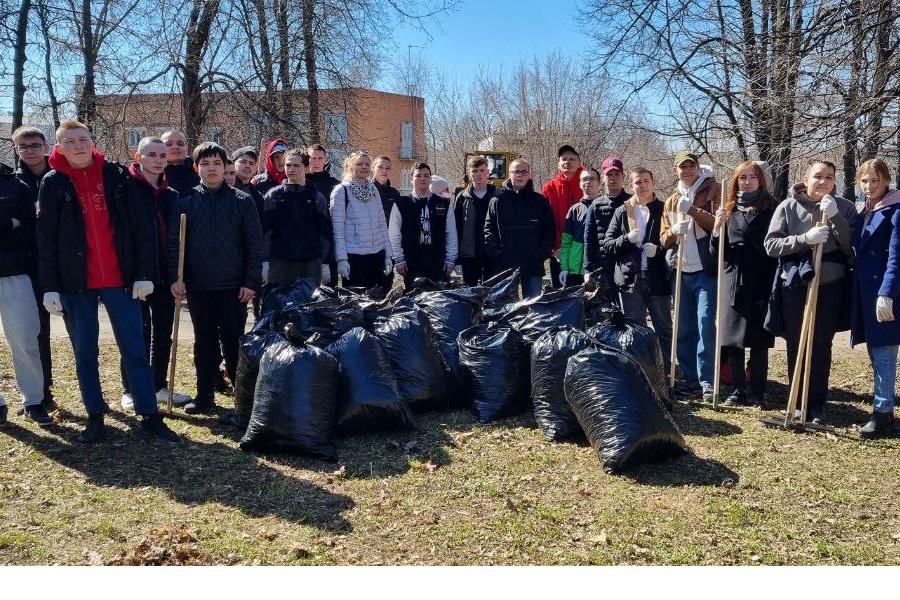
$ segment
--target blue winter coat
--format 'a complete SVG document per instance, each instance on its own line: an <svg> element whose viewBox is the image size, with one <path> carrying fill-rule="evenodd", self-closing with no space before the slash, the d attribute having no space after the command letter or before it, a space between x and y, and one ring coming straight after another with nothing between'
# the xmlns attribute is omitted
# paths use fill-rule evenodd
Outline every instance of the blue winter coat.
<svg viewBox="0 0 900 600"><path fill-rule="evenodd" d="M853 246L855 257L854 283L852 291L851 336L851 345L866 343L872 347L900 345L900 275L900 204L893 204L874 211L869 219L859 218L855 230ZM888 296L894 300L895 321L878 323L875 314L877 296ZM892 190L887 194L900 196L900 191Z"/></svg>

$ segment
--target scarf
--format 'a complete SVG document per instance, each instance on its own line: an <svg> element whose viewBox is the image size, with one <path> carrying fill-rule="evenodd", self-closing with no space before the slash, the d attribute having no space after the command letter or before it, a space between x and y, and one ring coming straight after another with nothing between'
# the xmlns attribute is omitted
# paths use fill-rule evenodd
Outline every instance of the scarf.
<svg viewBox="0 0 900 600"><path fill-rule="evenodd" d="M758 210L758 202L761 196L761 191L758 189L752 192L748 192L738 191L736 195L736 207L739 211L750 214L756 213Z"/></svg>
<svg viewBox="0 0 900 600"><path fill-rule="evenodd" d="M362 202L367 202L373 199L376 193L376 189L374 185L369 179L364 184L360 184L351 178L347 183L347 185L358 200Z"/></svg>

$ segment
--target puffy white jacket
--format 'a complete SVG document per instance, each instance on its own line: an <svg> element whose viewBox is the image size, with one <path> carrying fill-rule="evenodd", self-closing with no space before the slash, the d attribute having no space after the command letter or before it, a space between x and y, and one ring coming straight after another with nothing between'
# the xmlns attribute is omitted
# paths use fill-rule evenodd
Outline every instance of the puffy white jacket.
<svg viewBox="0 0 900 600"><path fill-rule="evenodd" d="M380 197L376 189L373 199L365 202L358 199L348 185L341 183L334 187L330 201L330 207L334 236L335 260L347 260L347 254L367 255L374 254L382 250L386 251L386 257L392 256L387 225Z"/></svg>

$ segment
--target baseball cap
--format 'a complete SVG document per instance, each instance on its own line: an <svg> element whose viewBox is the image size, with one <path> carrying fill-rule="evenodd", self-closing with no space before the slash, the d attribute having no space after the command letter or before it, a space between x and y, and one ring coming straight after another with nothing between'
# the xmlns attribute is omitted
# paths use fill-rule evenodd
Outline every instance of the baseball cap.
<svg viewBox="0 0 900 600"><path fill-rule="evenodd" d="M676 167L680 165L684 162L690 160L699 166L699 160L698 156L694 153L688 150L685 150L678 153L675 158L674 165Z"/></svg>
<svg viewBox="0 0 900 600"><path fill-rule="evenodd" d="M273 148L270 150L269 155L275 154L281 152L285 152L290 148L286 143L282 141L275 144Z"/></svg>
<svg viewBox="0 0 900 600"><path fill-rule="evenodd" d="M580 154L574 149L574 147L568 144L564 144L558 149L557 156L558 157L562 156L563 153L569 152L574 154L580 158Z"/></svg>
<svg viewBox="0 0 900 600"><path fill-rule="evenodd" d="M233 151L231 155L231 160L235 161L242 156L247 155L252 155L254 159L258 161L258 153L254 147L250 146L246 146Z"/></svg>
<svg viewBox="0 0 900 600"><path fill-rule="evenodd" d="M620 172L624 172L624 168L622 160L620 158L613 156L607 156L602 163L601 170L604 175L611 170L619 170Z"/></svg>

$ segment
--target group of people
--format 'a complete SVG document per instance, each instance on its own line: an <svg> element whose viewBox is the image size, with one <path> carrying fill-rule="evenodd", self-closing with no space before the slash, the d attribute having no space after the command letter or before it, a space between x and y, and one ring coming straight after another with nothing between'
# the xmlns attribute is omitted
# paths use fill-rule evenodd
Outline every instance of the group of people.
<svg viewBox="0 0 900 600"><path fill-rule="evenodd" d="M676 357L681 375L676 394L710 396L713 390L718 237L725 236L724 341L735 388L725 404L766 404L767 355L777 333L787 340L789 367L793 369L815 245L825 245L810 378L810 417L823 422L833 337L843 319L853 328L853 343L867 342L875 374L874 412L862 435L882 435L893 421L894 383L900 328L893 319L892 302L898 294L900 191L887 189L892 178L883 160L866 161L859 169L858 183L866 198L866 211L858 216L853 203L834 196L836 168L827 161L815 161L784 202L774 200L764 167L749 161L737 166L725 197L711 170L689 151L678 153L672 166L679 183L663 201L657 196L655 175L646 167L625 168L620 157L605 157L599 169L585 165L570 144L558 148L558 175L536 191L529 162L520 157L509 164L509 177L499 188L490 182L487 159L473 155L465 165L469 184L457 193L425 163L415 163L408 173L411 192L402 195L391 183L392 159L356 151L345 158L341 180L331 177L325 147L295 148L282 138L272 140L261 155L252 145L232 151L206 141L189 152L184 134L174 131L140 140L134 160L127 168L105 158L82 123L69 121L60 124L52 150L39 128L21 127L12 134L19 169L0 175L0 309L27 418L46 427L54 406L49 346L49 314L62 315L72 343L80 391L89 418L81 442L102 440L107 404L101 391L98 361L98 302L105 305L121 356L122 406L141 415L140 430L164 440L178 439L159 415L157 404L170 396L167 369L171 352L174 303L186 298L194 328L195 395L172 394L188 414L212 412L222 361L232 382L236 376L239 337L245 332L249 303L258 311L262 286L288 284L298 277L356 288L393 287L395 275L409 288L417 277L446 282L455 274L473 286L508 268L519 268L523 298L540 295L548 259L553 287L602 284L613 294L626 316L642 324L651 321L664 349L672 343L672 275L679 260L682 279ZM745 350L749 348L750 386L745 385ZM5 400L0 399L0 425L7 419ZM186 236L179 236L182 216L186 219Z"/></svg>

